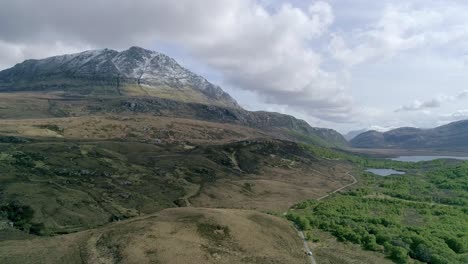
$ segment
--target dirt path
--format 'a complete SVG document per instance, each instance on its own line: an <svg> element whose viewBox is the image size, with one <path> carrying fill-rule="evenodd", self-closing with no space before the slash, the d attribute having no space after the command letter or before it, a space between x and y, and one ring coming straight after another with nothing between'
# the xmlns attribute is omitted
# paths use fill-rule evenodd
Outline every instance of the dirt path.
<svg viewBox="0 0 468 264"><path fill-rule="evenodd" d="M187 207L191 207L192 206L189 200L192 197L196 195L197 195L201 188L201 185L197 184L193 184L189 191L188 190L186 195L181 198L180 199L184 200Z"/></svg>
<svg viewBox="0 0 468 264"><path fill-rule="evenodd" d="M308 245L307 241L303 232L295 228L301 238L303 242L304 248L306 252L306 253L310 259L311 263L312 264L317 264L317 263L313 255L312 251ZM310 256L309 254L310 251Z"/></svg>
<svg viewBox="0 0 468 264"><path fill-rule="evenodd" d="M299 236L303 242L304 246L304 249L306 253L310 259L311 264L317 264L317 263L313 255L312 251L309 246L305 237L304 233L296 228L297 227L293 225L296 231L298 232ZM321 200L326 198L333 194L338 192L359 182L357 180L353 175L349 174L352 172L348 171L347 170L346 175L350 176L353 180L353 182L344 186L341 187L333 191L328 194L321 197L317 198L317 200ZM308 254L310 251L310 255Z"/></svg>
<svg viewBox="0 0 468 264"><path fill-rule="evenodd" d="M350 171L347 171L345 174L349 176L353 179L353 182L344 186L341 187L333 191L328 194L321 197L317 198L318 201L328 197L333 194L340 191L357 183L358 182L356 178L352 175L351 176Z"/></svg>

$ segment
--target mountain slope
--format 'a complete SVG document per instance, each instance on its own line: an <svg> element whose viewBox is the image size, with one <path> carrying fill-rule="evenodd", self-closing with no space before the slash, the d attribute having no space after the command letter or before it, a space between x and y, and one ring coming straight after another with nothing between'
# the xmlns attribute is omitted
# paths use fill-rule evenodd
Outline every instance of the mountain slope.
<svg viewBox="0 0 468 264"><path fill-rule="evenodd" d="M353 147L362 148L427 148L450 149L457 149L468 148L468 120L464 120L455 122L442 126L431 129L423 129L407 127L391 130L386 132L370 131L363 133L354 138L350 142Z"/></svg>
<svg viewBox="0 0 468 264"><path fill-rule="evenodd" d="M193 73L179 65L175 60L163 54L137 47L132 47L121 52L108 49L87 51L79 53L52 57L40 60L27 60L9 69L0 72L0 91L29 91L40 90L64 91L70 94L84 95L88 94L109 95L166 95L168 87L172 89L171 98L183 97L189 101L219 105L230 107L238 107L238 103L219 87L212 84L202 77Z"/></svg>

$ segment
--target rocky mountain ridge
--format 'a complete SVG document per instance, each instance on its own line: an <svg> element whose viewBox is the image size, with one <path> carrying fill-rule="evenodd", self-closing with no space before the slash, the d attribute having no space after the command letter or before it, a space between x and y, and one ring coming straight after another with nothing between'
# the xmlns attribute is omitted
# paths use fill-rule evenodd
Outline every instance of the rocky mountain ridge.
<svg viewBox="0 0 468 264"><path fill-rule="evenodd" d="M84 81L83 87L90 83L98 83L102 86L114 86L118 95L123 93L118 89L131 84L151 90L163 86L179 89L189 87L203 94L215 103L230 107L239 107L236 101L219 87L209 82L204 78L184 68L173 59L161 53L144 49L139 47L132 47L121 52L109 49L91 50L79 53L56 56L39 60L27 60L9 69L0 72L0 91L9 91L47 89L62 89L69 85L69 82Z"/></svg>

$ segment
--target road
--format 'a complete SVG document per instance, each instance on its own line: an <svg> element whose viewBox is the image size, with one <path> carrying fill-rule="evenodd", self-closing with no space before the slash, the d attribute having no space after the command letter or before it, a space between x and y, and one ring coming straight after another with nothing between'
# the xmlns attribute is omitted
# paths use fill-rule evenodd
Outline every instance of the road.
<svg viewBox="0 0 468 264"><path fill-rule="evenodd" d="M313 255L312 251L309 246L305 237L304 233L296 228L296 226L294 226L294 227L298 233L303 242L305 252L311 252L311 255L309 256L311 264L317 264L317 263ZM350 173L352 172L348 171L347 170L346 175L350 176L353 180L353 182L344 186L341 187L321 197L317 198L317 200L321 200L326 198L335 193L340 191L357 183L358 183L357 179L352 175Z"/></svg>
<svg viewBox="0 0 468 264"><path fill-rule="evenodd" d="M309 259L310 257L311 264L317 264L317 263L312 253L312 251L309 246L306 239L305 240L305 236L303 232L299 230L295 227L296 230L301 238L302 239L305 251L306 252L311 252L311 255L308 255Z"/></svg>

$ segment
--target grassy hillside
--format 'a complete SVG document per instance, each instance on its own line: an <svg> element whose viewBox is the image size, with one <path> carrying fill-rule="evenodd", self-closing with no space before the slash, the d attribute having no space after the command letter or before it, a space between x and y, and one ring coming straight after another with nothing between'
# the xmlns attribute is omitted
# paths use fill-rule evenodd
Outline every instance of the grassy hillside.
<svg viewBox="0 0 468 264"><path fill-rule="evenodd" d="M179 118L164 117L147 115L129 116L108 115L102 116L62 118L30 119L0 120L0 134L15 136L61 138L75 140L83 139L90 140L109 140L132 141L147 143L158 143L163 144L179 142L197 144L219 144L250 139L265 138L272 138L272 136L262 131L237 125Z"/></svg>
<svg viewBox="0 0 468 264"><path fill-rule="evenodd" d="M223 125L234 125L257 130L263 134L267 134L272 137L289 140L299 141L326 146L343 148L347 146L346 140L337 132L330 129L316 128L312 127L304 121L284 114L264 112L252 112L237 108L231 108L195 103L186 102L182 100L173 100L162 97L140 96L94 96L90 97L78 96L66 96L62 93L57 92L49 93L1 93L0 98L0 119L32 119L84 117L82 118L109 116L130 117L137 118L141 116L145 116L190 119L200 121L216 123Z"/></svg>
<svg viewBox="0 0 468 264"><path fill-rule="evenodd" d="M181 208L179 209L167 209L157 214L137 218L112 224L102 228L49 238L39 238L27 240L6 241L0 242L0 263L33 263L175 263L299 263L309 263L301 250L301 243L292 227L284 220L258 212L226 209L211 209Z"/></svg>
<svg viewBox="0 0 468 264"><path fill-rule="evenodd" d="M0 221L6 225L11 222L15 228L28 233L44 235L71 232L99 226L114 221L156 212L165 208L190 205L220 207L229 207L266 210L285 210L293 204L305 199L322 195L349 182L342 168L330 169L326 162L314 159L313 155L302 150L296 143L272 140L253 140L217 145L189 145L185 143L161 144L124 141L93 141L14 137L5 136L0 139L0 170ZM21 214L24 210L32 211L26 215Z"/></svg>

